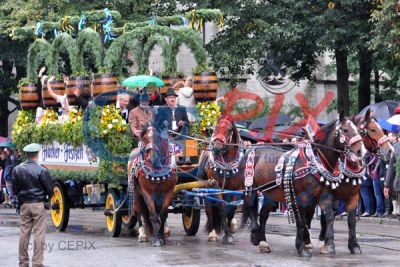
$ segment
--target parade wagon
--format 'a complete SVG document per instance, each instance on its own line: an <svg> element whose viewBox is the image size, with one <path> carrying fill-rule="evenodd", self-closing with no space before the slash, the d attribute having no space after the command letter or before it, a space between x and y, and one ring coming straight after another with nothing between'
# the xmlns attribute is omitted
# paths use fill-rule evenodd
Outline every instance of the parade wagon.
<svg viewBox="0 0 400 267"><path fill-rule="evenodd" d="M48 168L56 180L53 190L54 194L50 201L51 207L51 217L54 227L59 231L64 231L68 225L71 209L81 209L85 208L100 209L104 209L106 228L109 234L114 237L120 236L122 225L131 230L136 224L136 218L129 208L132 200L128 195L128 186L127 179L121 179L118 185L110 184L106 181L98 182L95 177L95 173L98 169L100 159L96 157L86 145L82 145L74 147L66 143L62 144L54 142L51 144L43 144L39 156L39 163ZM193 188L206 187L208 185L206 181L197 179L198 168L197 164L180 165L177 170L179 181L174 190L175 198L171 204L169 212L182 214L182 220L185 231L188 235L196 235L199 228L200 220L200 210L204 205L203 200L182 194L182 190L189 190ZM187 144L189 148L185 149L181 152L178 152L177 156L183 156L198 157L198 151L196 148L197 142L193 140L176 142L176 147L183 147L182 144ZM96 193L96 189L101 191Z"/></svg>

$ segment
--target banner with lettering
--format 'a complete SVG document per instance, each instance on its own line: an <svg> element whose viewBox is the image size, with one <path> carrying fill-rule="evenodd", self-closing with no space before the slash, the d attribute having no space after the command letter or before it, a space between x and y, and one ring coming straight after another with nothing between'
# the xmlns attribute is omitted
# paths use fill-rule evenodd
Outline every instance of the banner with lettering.
<svg viewBox="0 0 400 267"><path fill-rule="evenodd" d="M61 166L84 167L98 167L99 161L95 155L90 150L87 146L83 145L74 148L73 146L67 143L61 144L57 142L52 142L54 143L48 145L42 144L42 148L39 153L38 163L49 167L52 165Z"/></svg>

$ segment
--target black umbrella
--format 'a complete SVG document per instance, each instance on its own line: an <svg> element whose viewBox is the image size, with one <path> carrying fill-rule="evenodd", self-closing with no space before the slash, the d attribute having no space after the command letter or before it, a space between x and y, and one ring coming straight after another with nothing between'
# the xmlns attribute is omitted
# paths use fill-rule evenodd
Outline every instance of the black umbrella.
<svg viewBox="0 0 400 267"><path fill-rule="evenodd" d="M365 116L366 113L369 108L372 112L372 116L383 119L388 119L395 114L395 110L400 104L399 102L390 100L386 100L388 101L379 102L374 104L369 105L362 110L358 115L361 116Z"/></svg>
<svg viewBox="0 0 400 267"><path fill-rule="evenodd" d="M254 130L264 130L266 127L270 116L266 116L256 120L250 125L249 129ZM274 125L284 125L291 121L291 117L285 114L278 114L275 121Z"/></svg>

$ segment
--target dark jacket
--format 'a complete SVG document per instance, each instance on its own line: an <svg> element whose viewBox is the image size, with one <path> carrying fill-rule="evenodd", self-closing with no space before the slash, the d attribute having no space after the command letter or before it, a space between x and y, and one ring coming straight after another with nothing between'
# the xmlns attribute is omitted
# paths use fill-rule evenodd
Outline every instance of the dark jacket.
<svg viewBox="0 0 400 267"><path fill-rule="evenodd" d="M394 145L394 153L390 161L389 166L384 184L384 186L392 189L397 192L400 192L400 173L396 175L396 162L398 158L400 155L400 142L399 142Z"/></svg>
<svg viewBox="0 0 400 267"><path fill-rule="evenodd" d="M14 155L10 155L5 161L4 163L2 176L5 181L10 182L12 179L12 172L14 168L16 165L16 159Z"/></svg>
<svg viewBox="0 0 400 267"><path fill-rule="evenodd" d="M172 130L173 113L171 108L167 106L163 106L158 108L157 109L154 121L158 128L161 129L166 127L170 130ZM182 127L178 127L178 132L182 132L182 129L187 129L189 121L187 115L186 108L178 105L174 110L174 114L176 123L177 123L178 125L179 121L184 121L185 125Z"/></svg>
<svg viewBox="0 0 400 267"><path fill-rule="evenodd" d="M153 107L154 106L162 106L166 104L165 98L160 94L155 95L157 96L150 96L151 98L149 105Z"/></svg>
<svg viewBox="0 0 400 267"><path fill-rule="evenodd" d="M51 197L53 193L53 185L54 183L47 169L43 167L34 161L28 160L14 168L12 175L13 175L13 187L15 195L18 197L18 201L20 206L25 203L30 203L45 202L47 196Z"/></svg>

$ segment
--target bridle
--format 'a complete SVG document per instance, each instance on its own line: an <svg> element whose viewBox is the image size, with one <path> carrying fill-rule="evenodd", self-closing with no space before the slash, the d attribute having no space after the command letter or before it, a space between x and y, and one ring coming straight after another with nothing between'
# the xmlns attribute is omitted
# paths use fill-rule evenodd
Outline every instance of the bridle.
<svg viewBox="0 0 400 267"><path fill-rule="evenodd" d="M369 119L362 123L360 127L360 133L362 137L365 137L369 139L369 143L373 146L371 147L373 148L369 149L371 153L377 155L380 150L381 147L386 143L390 141L389 137L387 135L383 135L380 139L376 141L374 138L369 135L368 131L368 127L372 120L373 120L376 122L374 119Z"/></svg>

